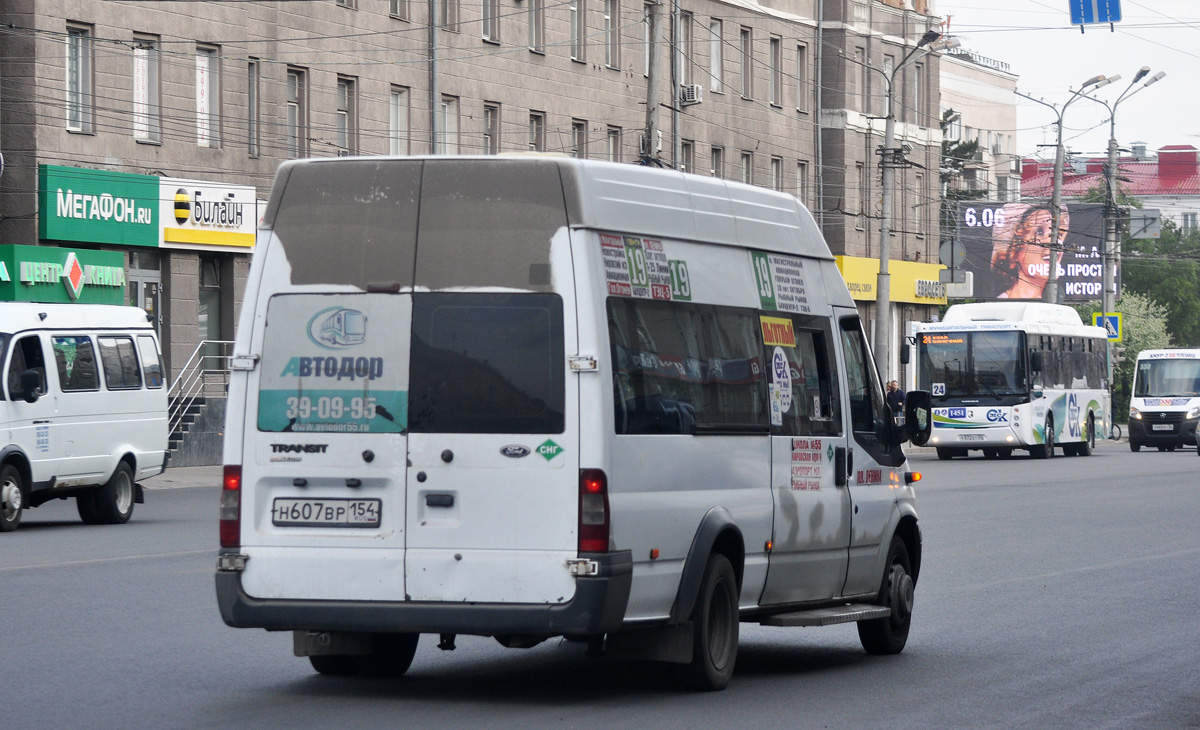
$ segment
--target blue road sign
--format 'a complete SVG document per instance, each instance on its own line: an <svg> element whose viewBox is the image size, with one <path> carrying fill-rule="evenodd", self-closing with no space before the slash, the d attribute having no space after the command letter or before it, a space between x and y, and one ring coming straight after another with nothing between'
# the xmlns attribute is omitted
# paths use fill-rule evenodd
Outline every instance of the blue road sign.
<svg viewBox="0 0 1200 730"><path fill-rule="evenodd" d="M1098 23L1114 23L1122 20L1119 0L1069 0L1070 5L1071 23L1075 25Z"/></svg>
<svg viewBox="0 0 1200 730"><path fill-rule="evenodd" d="M1111 312L1103 316L1099 313L1092 313L1092 325L1104 327L1107 333L1109 342L1119 342L1123 341L1122 313L1113 313Z"/></svg>

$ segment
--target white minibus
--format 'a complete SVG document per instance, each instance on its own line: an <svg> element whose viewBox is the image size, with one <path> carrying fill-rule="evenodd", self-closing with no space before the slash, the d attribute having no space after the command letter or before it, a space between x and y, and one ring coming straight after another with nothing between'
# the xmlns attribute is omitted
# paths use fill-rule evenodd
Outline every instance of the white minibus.
<svg viewBox="0 0 1200 730"><path fill-rule="evenodd" d="M722 180L645 167L559 157L435 157L298 160L281 165L260 230L232 358L216 586L221 615L229 626L294 631L294 650L322 674L400 674L409 668L421 633L439 635L438 648L453 649L456 634L494 637L506 647L528 647L555 635L586 642L594 652L677 663L691 687L719 690L733 674L740 620L784 627L857 622L862 645L871 653L897 653L905 646L923 552L902 440L929 437L928 394L909 395L909 431L902 435L889 413L854 304L812 217L793 196Z"/></svg>
<svg viewBox="0 0 1200 730"><path fill-rule="evenodd" d="M1200 421L1200 349L1157 349L1141 351L1137 357L1129 414L1128 435L1130 449L1136 453L1143 446L1154 446L1160 451L1197 445L1197 425Z"/></svg>
<svg viewBox="0 0 1200 730"><path fill-rule="evenodd" d="M81 520L90 524L120 524L129 521L135 504L145 500L139 480L162 473L167 461L167 397L157 335L145 311L137 307L77 304L4 303L0 304L0 351L5 375L0 400L0 533L17 528L24 510L58 498L74 497Z"/></svg>

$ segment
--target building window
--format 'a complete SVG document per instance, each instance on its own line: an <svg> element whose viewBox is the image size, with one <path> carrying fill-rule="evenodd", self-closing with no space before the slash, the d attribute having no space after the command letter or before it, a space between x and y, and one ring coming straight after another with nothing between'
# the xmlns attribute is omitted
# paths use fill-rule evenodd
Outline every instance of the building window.
<svg viewBox="0 0 1200 730"><path fill-rule="evenodd" d="M1185 212L1181 214L1182 222L1182 227L1185 232L1192 232L1197 230L1198 226L1200 226L1200 214L1193 212Z"/></svg>
<svg viewBox="0 0 1200 730"><path fill-rule="evenodd" d="M806 206L810 205L809 195L808 164L805 160L797 163L797 183L796 192L797 196Z"/></svg>
<svg viewBox="0 0 1200 730"><path fill-rule="evenodd" d="M545 129L546 123L545 112L531 112L529 116L528 133L528 146L530 150L540 152L545 151Z"/></svg>
<svg viewBox="0 0 1200 730"><path fill-rule="evenodd" d="M782 54L782 38L772 37L769 41L769 65L770 87L770 103L775 106L782 106L783 102L782 95L783 89Z"/></svg>
<svg viewBox="0 0 1200 730"><path fill-rule="evenodd" d="M531 51L544 53L545 45L545 11L544 0L527 0L529 21L528 25L529 33L528 43Z"/></svg>
<svg viewBox="0 0 1200 730"><path fill-rule="evenodd" d="M214 257L201 256L199 262L200 266L198 315L199 335L201 341L215 342L222 339L221 326L220 260Z"/></svg>
<svg viewBox="0 0 1200 730"><path fill-rule="evenodd" d="M678 170L690 173L694 172L694 143L689 140L682 140L680 146L680 156Z"/></svg>
<svg viewBox="0 0 1200 730"><path fill-rule="evenodd" d="M752 98L753 86L753 66L752 29L743 26L740 30L740 54L741 58L740 81L740 91L742 96L748 99Z"/></svg>
<svg viewBox="0 0 1200 730"><path fill-rule="evenodd" d="M202 46L196 48L196 103L197 125L197 145L201 147L220 148L220 61L219 50L215 47Z"/></svg>
<svg viewBox="0 0 1200 730"><path fill-rule="evenodd" d="M354 9L357 7L355 0L336 0L336 4L343 7Z"/></svg>
<svg viewBox="0 0 1200 730"><path fill-rule="evenodd" d="M389 0L389 15L396 18L404 20L409 19L409 5L408 0Z"/></svg>
<svg viewBox="0 0 1200 730"><path fill-rule="evenodd" d="M861 47L855 47L850 71L854 80L854 87L848 95L859 102L858 109L865 112L869 110L867 92L867 74L865 49Z"/></svg>
<svg viewBox="0 0 1200 730"><path fill-rule="evenodd" d="M573 119L571 124L572 130L572 155L579 158L587 158L587 146L588 136L587 123L585 120Z"/></svg>
<svg viewBox="0 0 1200 730"><path fill-rule="evenodd" d="M873 109L874 113L881 116L887 116L889 112L888 105L888 88L887 83L880 83L879 88L879 92L876 97ZM890 55L885 55L883 61L883 73L888 79L892 78L893 71L895 67L895 58ZM899 91L897 88L892 91Z"/></svg>
<svg viewBox="0 0 1200 730"><path fill-rule="evenodd" d="M159 77L160 71L160 45L157 37L141 36L134 38L133 109L133 137L140 141L161 142L161 114Z"/></svg>
<svg viewBox="0 0 1200 730"><path fill-rule="evenodd" d="M919 63L914 65L914 71L913 75L914 79L913 104L912 121L919 125L923 125L925 121L925 66Z"/></svg>
<svg viewBox="0 0 1200 730"><path fill-rule="evenodd" d="M771 188L776 191L783 192L783 162L782 158L773 156L770 161L771 183Z"/></svg>
<svg viewBox="0 0 1200 730"><path fill-rule="evenodd" d="M569 32L569 45L572 60L585 61L586 17L586 9L585 0L568 0L570 21Z"/></svg>
<svg viewBox="0 0 1200 730"><path fill-rule="evenodd" d="M410 90L404 87L393 86L390 93L389 104L389 155L406 155L410 153Z"/></svg>
<svg viewBox="0 0 1200 730"><path fill-rule="evenodd" d="M251 157L259 157L261 148L260 131L260 61L255 58L249 58L247 66L247 136L248 152Z"/></svg>
<svg viewBox="0 0 1200 730"><path fill-rule="evenodd" d="M604 40L607 68L620 68L620 0L604 0Z"/></svg>
<svg viewBox="0 0 1200 730"><path fill-rule="evenodd" d="M694 56L693 43L693 15L688 12L679 12L679 35L677 61L678 82L682 85L691 84L691 67Z"/></svg>
<svg viewBox="0 0 1200 730"><path fill-rule="evenodd" d="M929 205L924 205L923 201L929 200L925 186L924 174L918 173L915 176L915 203L911 206L914 210L914 215L917 225L917 229L915 232L916 238L923 238L927 232L929 227L929 222L927 214L930 207Z"/></svg>
<svg viewBox="0 0 1200 730"><path fill-rule="evenodd" d="M810 87L808 79L808 60L807 47L803 45L798 45L797 50L796 73L796 109L799 111L807 111L809 107L809 103Z"/></svg>
<svg viewBox="0 0 1200 730"><path fill-rule="evenodd" d="M753 153L748 151L741 151L741 161L740 178L741 182L748 184L753 184Z"/></svg>
<svg viewBox="0 0 1200 730"><path fill-rule="evenodd" d="M355 154L357 150L357 131L358 127L357 98L357 88L356 79L349 77L338 77L336 95L336 145L343 151L349 154Z"/></svg>
<svg viewBox="0 0 1200 730"><path fill-rule="evenodd" d="M709 90L720 94L723 90L723 42L722 34L723 22L718 19L711 19L709 25L709 59L710 63L709 72Z"/></svg>
<svg viewBox="0 0 1200 730"><path fill-rule="evenodd" d="M483 111L483 153L493 155L498 154L500 150L501 115L500 110L500 105L495 103L485 103Z"/></svg>
<svg viewBox="0 0 1200 730"><path fill-rule="evenodd" d="M619 127L609 126L607 130L607 160L613 162L621 162L621 149L622 129Z"/></svg>
<svg viewBox="0 0 1200 730"><path fill-rule="evenodd" d="M287 73L286 146L288 157L293 158L308 156L308 141L307 74L306 70L297 68L288 68Z"/></svg>
<svg viewBox="0 0 1200 730"><path fill-rule="evenodd" d="M722 178L725 176L724 165L724 149L720 147L714 146L711 151L711 155L710 174L715 177Z"/></svg>
<svg viewBox="0 0 1200 730"><path fill-rule="evenodd" d="M91 27L68 26L67 31L66 56L67 76L67 129L82 132L93 132L93 79L92 74L94 54L94 41Z"/></svg>
<svg viewBox="0 0 1200 730"><path fill-rule="evenodd" d="M856 185L857 189L857 215L855 228L858 230L864 230L865 226L865 220L867 213L867 203L869 196L869 182L866 175L865 167L863 163L856 163L854 169L855 173L855 177L852 183Z"/></svg>
<svg viewBox="0 0 1200 730"><path fill-rule="evenodd" d="M449 31L458 31L459 4L459 0L437 0L438 5L437 10L440 22L442 28Z"/></svg>
<svg viewBox="0 0 1200 730"><path fill-rule="evenodd" d="M439 143L437 153L449 155L459 154L459 98L450 96L442 96L440 110L440 122Z"/></svg>
<svg viewBox="0 0 1200 730"><path fill-rule="evenodd" d="M482 37L486 40L498 43L500 42L500 5L499 0L482 0Z"/></svg>

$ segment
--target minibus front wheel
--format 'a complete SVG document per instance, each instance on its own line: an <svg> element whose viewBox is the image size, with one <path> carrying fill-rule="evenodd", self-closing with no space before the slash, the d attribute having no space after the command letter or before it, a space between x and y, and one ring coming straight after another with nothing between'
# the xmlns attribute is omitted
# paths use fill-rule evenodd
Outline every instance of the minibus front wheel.
<svg viewBox="0 0 1200 730"><path fill-rule="evenodd" d="M5 464L0 470L0 532L9 532L15 530L20 522L24 504L24 496L20 471L13 464Z"/></svg>

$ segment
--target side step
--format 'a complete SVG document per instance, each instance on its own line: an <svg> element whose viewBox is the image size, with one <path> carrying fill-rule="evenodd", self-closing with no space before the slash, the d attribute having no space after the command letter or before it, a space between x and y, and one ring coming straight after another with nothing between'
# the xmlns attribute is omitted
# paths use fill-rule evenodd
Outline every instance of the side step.
<svg viewBox="0 0 1200 730"><path fill-rule="evenodd" d="M760 625L790 627L816 627L888 617L892 614L890 608L867 604L845 604L847 605L768 616L760 621Z"/></svg>

